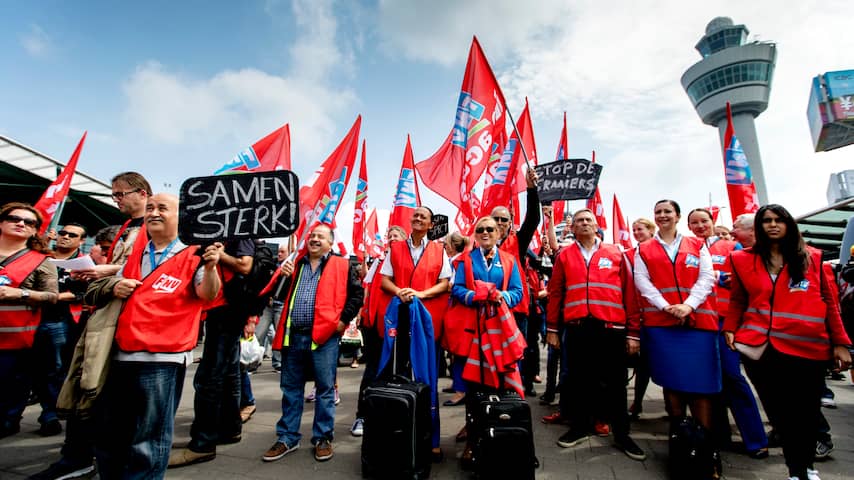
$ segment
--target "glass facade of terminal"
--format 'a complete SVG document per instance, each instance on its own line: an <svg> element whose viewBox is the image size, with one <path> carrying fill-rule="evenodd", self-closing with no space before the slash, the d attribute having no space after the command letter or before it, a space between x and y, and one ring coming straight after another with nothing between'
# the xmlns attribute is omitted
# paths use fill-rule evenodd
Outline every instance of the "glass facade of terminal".
<svg viewBox="0 0 854 480"><path fill-rule="evenodd" d="M695 105L703 98L712 92L742 83L755 83L770 84L773 73L773 64L765 61L752 61L732 64L714 70L698 78L688 86L687 92Z"/></svg>
<svg viewBox="0 0 854 480"><path fill-rule="evenodd" d="M703 38L701 42L696 47L697 49L704 58L712 54L727 48L736 47L744 44L747 38L747 32L743 25L735 27L722 29Z"/></svg>

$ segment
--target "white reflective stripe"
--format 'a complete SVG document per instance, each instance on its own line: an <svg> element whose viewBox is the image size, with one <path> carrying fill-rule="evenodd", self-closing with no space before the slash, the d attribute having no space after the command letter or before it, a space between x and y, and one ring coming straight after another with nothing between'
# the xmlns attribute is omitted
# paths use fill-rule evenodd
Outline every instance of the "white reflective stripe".
<svg viewBox="0 0 854 480"><path fill-rule="evenodd" d="M670 293L681 292L686 293L690 292L690 289L688 289L680 287L668 287L670 288L659 289L660 293Z"/></svg>
<svg viewBox="0 0 854 480"><path fill-rule="evenodd" d="M755 313L763 315L770 315L770 310L764 309L758 309L754 308L750 307L752 308L747 308L744 313Z"/></svg>
<svg viewBox="0 0 854 480"><path fill-rule="evenodd" d="M722 297L718 296L717 298L717 302L720 303L729 303L730 301L731 300L727 297Z"/></svg>
<svg viewBox="0 0 854 480"><path fill-rule="evenodd" d="M602 288L614 290L620 292L622 292L622 288L618 286L612 284L596 282L592 282L588 284L590 285L588 286L593 287Z"/></svg>
<svg viewBox="0 0 854 480"><path fill-rule="evenodd" d="M587 301L585 300L578 300L580 301L576 301L565 303L564 308L569 308L577 305L581 305L586 304Z"/></svg>
<svg viewBox="0 0 854 480"><path fill-rule="evenodd" d="M826 344L830 344L829 340L825 339L821 339L813 337L807 337L799 336L777 332L771 332L770 336L783 339L805 342L813 343Z"/></svg>
<svg viewBox="0 0 854 480"><path fill-rule="evenodd" d="M2 305L4 306L0 306L0 311L21 311L30 310L30 307L26 305Z"/></svg>
<svg viewBox="0 0 854 480"><path fill-rule="evenodd" d="M640 310L643 312L658 312L659 310L657 308L653 307L645 307Z"/></svg>
<svg viewBox="0 0 854 480"><path fill-rule="evenodd" d="M487 332L489 334L495 335L499 335L503 332L502 331L501 329L488 329Z"/></svg>
<svg viewBox="0 0 854 480"><path fill-rule="evenodd" d="M517 382L513 381L513 380L506 376L504 378L504 382L512 386L517 389L521 390L525 390L523 386Z"/></svg>
<svg viewBox="0 0 854 480"><path fill-rule="evenodd" d="M717 315L717 312L715 311L710 310L706 309L699 309L695 310L695 313L705 314L712 315Z"/></svg>
<svg viewBox="0 0 854 480"><path fill-rule="evenodd" d="M521 334L520 330L517 329L515 333L505 341L502 344L503 347L507 347L510 343L515 342L517 339Z"/></svg>
<svg viewBox="0 0 854 480"><path fill-rule="evenodd" d="M470 364L487 369L490 371L494 372L496 371L496 367L485 363L481 366L481 362L477 360L469 358L468 358L466 362L468 364Z"/></svg>
<svg viewBox="0 0 854 480"><path fill-rule="evenodd" d="M16 333L32 331L37 330L38 324L33 326L15 327L0 327L0 333Z"/></svg>
<svg viewBox="0 0 854 480"><path fill-rule="evenodd" d="M615 303L616 302L611 302L596 300L589 300L590 305L591 304L605 306L621 309L625 307L621 304Z"/></svg>
<svg viewBox="0 0 854 480"><path fill-rule="evenodd" d="M568 291L576 289L586 288L586 284L584 283L579 283L577 284L572 284L568 286L566 286L565 290Z"/></svg>
<svg viewBox="0 0 854 480"><path fill-rule="evenodd" d="M763 334L767 334L768 333L768 329L758 326L747 324L749 325L744 325L739 328L744 329L746 329L756 331Z"/></svg>
<svg viewBox="0 0 854 480"><path fill-rule="evenodd" d="M824 323L826 318L803 315L791 313L781 312L775 312L773 316L778 317L788 318L816 323Z"/></svg>

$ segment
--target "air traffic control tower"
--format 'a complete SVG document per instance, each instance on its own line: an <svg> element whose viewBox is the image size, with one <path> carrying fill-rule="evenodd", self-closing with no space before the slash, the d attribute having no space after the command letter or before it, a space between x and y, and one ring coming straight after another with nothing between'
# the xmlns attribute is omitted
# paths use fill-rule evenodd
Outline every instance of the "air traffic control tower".
<svg viewBox="0 0 854 480"><path fill-rule="evenodd" d="M768 203L764 174L753 120L767 108L776 57L776 45L769 42L747 42L749 30L743 25L735 25L729 17L716 17L707 25L705 34L694 47L704 58L689 68L682 76L681 82L697 112L705 124L718 127L722 145L727 124L726 103L730 102L732 110L734 131L741 144L748 161L761 205Z"/></svg>

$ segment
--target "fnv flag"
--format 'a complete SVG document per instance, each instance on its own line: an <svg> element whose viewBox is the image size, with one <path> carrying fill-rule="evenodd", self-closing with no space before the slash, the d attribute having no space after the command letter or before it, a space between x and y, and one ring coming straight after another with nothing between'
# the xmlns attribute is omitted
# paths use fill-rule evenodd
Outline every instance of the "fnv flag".
<svg viewBox="0 0 854 480"><path fill-rule="evenodd" d="M566 113L564 111L563 125L555 158L556 161L568 158L568 139ZM565 215L566 204L565 200L552 201L553 211L553 218L555 223L558 224L562 222Z"/></svg>
<svg viewBox="0 0 854 480"><path fill-rule="evenodd" d="M735 135L730 104L727 101L727 127L724 138L724 153L725 175L732 218L745 213L755 213L759 207L759 203L749 164L739 141Z"/></svg>
<svg viewBox="0 0 854 480"><path fill-rule="evenodd" d="M612 218L614 226L613 231L613 243L622 247L626 250L632 249L632 243L630 237L630 232L629 227L620 207L615 193L613 199L613 205Z"/></svg>
<svg viewBox="0 0 854 480"><path fill-rule="evenodd" d="M384 243L382 235L379 233L377 215L376 209L373 209L366 222L366 242L368 254L372 258L378 258L382 256L384 251Z"/></svg>
<svg viewBox="0 0 854 480"><path fill-rule="evenodd" d="M485 179L485 185L480 213L481 216L490 214L494 207L509 205L513 195L526 189L527 183L522 165L524 161L521 150L519 135L521 137L524 147L532 166L537 164L536 157L536 148L527 98L526 103L517 123L518 137L514 131L506 145L502 154L498 160L490 162ZM520 218L519 212L515 212L515 218Z"/></svg>
<svg viewBox="0 0 854 480"><path fill-rule="evenodd" d="M411 229L410 220L413 212L421 203L416 175L412 149L409 135L407 135L407 140L394 199L393 206L388 225L397 225L403 228L409 234L411 234Z"/></svg>
<svg viewBox="0 0 854 480"><path fill-rule="evenodd" d="M244 172L257 172L281 170L291 170L290 145L290 139L289 124L285 125L269 134L249 147L234 156L232 160L225 164L215 171L213 175Z"/></svg>
<svg viewBox="0 0 854 480"><path fill-rule="evenodd" d="M420 162L416 166L425 185L460 209L457 223L472 224L479 209L479 199L474 191L476 183L485 169L491 155L500 155L502 146L495 142L505 130L506 105L503 94L476 37L472 41L456 112L456 117L451 132L438 150L429 158Z"/></svg>
<svg viewBox="0 0 854 480"><path fill-rule="evenodd" d="M599 186L597 185L594 196L587 200L586 204L586 208L590 209L594 214L599 228L603 230L607 230L607 221L605 215L605 208L601 198ZM595 151L593 151L591 162L595 164Z"/></svg>
<svg viewBox="0 0 854 480"><path fill-rule="evenodd" d="M366 143L363 138L360 167L354 210L353 228L352 235L352 242L354 253L360 262L364 260L366 251L365 232L364 228L367 210L367 201L368 181L366 165Z"/></svg>
<svg viewBox="0 0 854 480"><path fill-rule="evenodd" d="M82 148L88 132L84 132L69 161L62 171L47 189L38 201L34 206L43 216L43 221L39 233L42 236L47 229L60 206L68 194Z"/></svg>

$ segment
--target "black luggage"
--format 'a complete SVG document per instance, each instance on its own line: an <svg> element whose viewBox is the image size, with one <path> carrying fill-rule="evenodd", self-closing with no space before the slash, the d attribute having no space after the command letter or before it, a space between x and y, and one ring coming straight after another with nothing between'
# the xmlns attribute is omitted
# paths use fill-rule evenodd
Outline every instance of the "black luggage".
<svg viewBox="0 0 854 480"><path fill-rule="evenodd" d="M421 479L429 477L432 464L431 451L432 447L431 390L427 384L412 381L411 371L408 367L409 338L408 315L401 315L395 339L390 371L365 389L363 394L364 416L364 430L361 453L362 473L363 477L395 479Z"/></svg>
<svg viewBox="0 0 854 480"><path fill-rule="evenodd" d="M719 452L714 448L706 430L691 417L685 417L671 422L669 442L669 457L668 462L670 478L674 480L690 479L703 480L717 480L721 478L722 468L722 463Z"/></svg>

